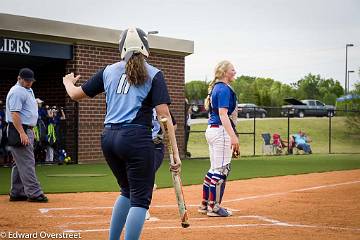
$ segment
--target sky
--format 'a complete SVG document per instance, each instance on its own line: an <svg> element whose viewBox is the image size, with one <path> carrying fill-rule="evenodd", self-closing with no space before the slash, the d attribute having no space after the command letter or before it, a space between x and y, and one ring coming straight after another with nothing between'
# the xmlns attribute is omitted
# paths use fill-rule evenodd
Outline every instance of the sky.
<svg viewBox="0 0 360 240"><path fill-rule="evenodd" d="M146 31L156 30L162 36L190 40L194 41L194 53L185 58L185 81L198 80L211 80L214 75L214 68L217 63L225 59L232 62L237 72L237 76L245 75L250 76L271 78L284 83L292 83L298 81L309 73L318 74L325 78L332 78L339 81L343 86L345 79L345 47L347 43L351 43L355 46L348 48L348 70L355 70L350 75L350 85L359 80L360 60L360 0L250 0L134 0L129 1L115 0L61 0L56 1L52 0L0 0L0 12L88 25L123 30L130 26L137 26Z"/></svg>

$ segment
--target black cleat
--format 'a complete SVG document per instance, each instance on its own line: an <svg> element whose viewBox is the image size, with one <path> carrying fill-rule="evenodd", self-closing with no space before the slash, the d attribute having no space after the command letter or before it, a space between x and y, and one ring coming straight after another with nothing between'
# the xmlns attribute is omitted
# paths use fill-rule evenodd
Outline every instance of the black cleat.
<svg viewBox="0 0 360 240"><path fill-rule="evenodd" d="M48 198L43 194L39 195L38 197L32 198L31 198L26 199L30 202L48 202Z"/></svg>
<svg viewBox="0 0 360 240"><path fill-rule="evenodd" d="M9 194L9 201L27 201L28 197L26 196L13 196Z"/></svg>

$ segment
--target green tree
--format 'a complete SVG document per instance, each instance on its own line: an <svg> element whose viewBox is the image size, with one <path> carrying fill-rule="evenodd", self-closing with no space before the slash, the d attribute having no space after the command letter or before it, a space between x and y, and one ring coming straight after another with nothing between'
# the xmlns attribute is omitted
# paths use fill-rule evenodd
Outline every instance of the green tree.
<svg viewBox="0 0 360 240"><path fill-rule="evenodd" d="M320 93L318 87L321 80L320 75L312 75L310 72L309 74L292 85L296 88L296 97L300 99L315 99L319 98Z"/></svg>
<svg viewBox="0 0 360 240"><path fill-rule="evenodd" d="M269 78L259 78L247 76L242 76L237 78L232 85L240 103L254 103L261 106L281 106L283 103L283 98L290 96L292 96L295 91L290 85L279 82Z"/></svg>
<svg viewBox="0 0 360 240"><path fill-rule="evenodd" d="M351 108L351 109L355 111L348 114L347 113L346 123L348 127L349 134L353 134L359 136L360 134L360 87L360 83L359 81L354 84L355 89L350 93L355 97L352 99L347 101L347 102ZM360 77L360 68L358 73Z"/></svg>
<svg viewBox="0 0 360 240"><path fill-rule="evenodd" d="M190 81L192 82L187 82L185 85L185 94L186 98L190 101L197 100L201 100L205 99L207 95L208 83L205 81Z"/></svg>
<svg viewBox="0 0 360 240"><path fill-rule="evenodd" d="M327 104L331 104L334 105L336 101L336 98L341 97L339 96L343 95L344 91L340 83L341 82L336 81L331 78L329 79L321 79L320 83L319 84L319 90L321 98L322 101Z"/></svg>
<svg viewBox="0 0 360 240"><path fill-rule="evenodd" d="M336 98L343 95L344 91L339 81L335 80L331 78L327 79L323 78L319 75L314 75L310 73L309 74L295 83L291 84L295 90L295 97L299 99L317 99L322 101L327 104L336 104Z"/></svg>
<svg viewBox="0 0 360 240"><path fill-rule="evenodd" d="M254 91L255 93L254 87L255 77L245 76L239 76L232 84L232 86L237 96L239 104L240 103L253 103L255 102L255 98Z"/></svg>
<svg viewBox="0 0 360 240"><path fill-rule="evenodd" d="M255 83L255 88L256 104L262 106L271 106L271 97L270 90L274 82L274 80L269 78L256 78Z"/></svg>

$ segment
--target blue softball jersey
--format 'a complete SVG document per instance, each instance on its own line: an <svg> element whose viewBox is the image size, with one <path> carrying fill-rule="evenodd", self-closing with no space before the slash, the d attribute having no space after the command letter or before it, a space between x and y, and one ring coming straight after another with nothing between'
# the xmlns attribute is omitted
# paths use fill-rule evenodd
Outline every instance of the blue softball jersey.
<svg viewBox="0 0 360 240"><path fill-rule="evenodd" d="M210 125L222 125L219 114L219 108L224 108L228 109L228 110L227 114L230 115L235 109L237 100L236 95L232 88L228 85L222 82L217 82L219 83L216 83L211 93L211 109L209 118L208 123Z"/></svg>
<svg viewBox="0 0 360 240"><path fill-rule="evenodd" d="M141 85L130 85L127 81L125 71L126 62L122 61L107 66L98 72L90 79L81 86L86 95L90 97L94 97L100 93L105 92L106 98L106 114L104 124L137 124L152 127L152 109L156 106L162 104L170 104L171 102L163 74L160 70L145 62L148 75L147 81Z"/></svg>

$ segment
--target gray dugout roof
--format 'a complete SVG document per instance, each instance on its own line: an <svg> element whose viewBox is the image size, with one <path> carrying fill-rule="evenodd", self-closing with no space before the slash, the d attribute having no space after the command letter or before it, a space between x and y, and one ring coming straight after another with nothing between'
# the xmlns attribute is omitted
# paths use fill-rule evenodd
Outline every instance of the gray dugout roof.
<svg viewBox="0 0 360 240"><path fill-rule="evenodd" d="M102 46L113 46L118 43L121 30L111 29L58 21L23 16L1 13L0 14L0 34L6 37L12 37L27 38L35 40L64 43L84 43ZM194 51L194 41L164 37L155 35L148 35L150 49L155 52L166 53L176 55L186 56L192 54Z"/></svg>

